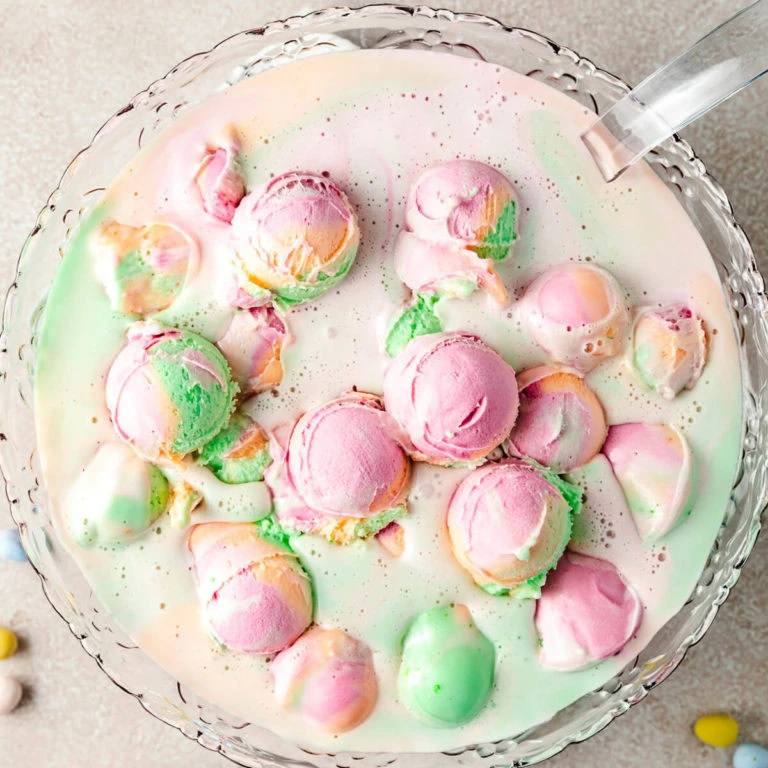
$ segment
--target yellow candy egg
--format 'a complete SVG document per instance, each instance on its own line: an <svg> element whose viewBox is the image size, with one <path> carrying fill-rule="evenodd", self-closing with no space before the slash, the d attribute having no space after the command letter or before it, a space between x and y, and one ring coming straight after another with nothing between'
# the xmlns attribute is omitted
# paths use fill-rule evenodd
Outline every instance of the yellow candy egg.
<svg viewBox="0 0 768 768"><path fill-rule="evenodd" d="M704 743L714 747L728 747L734 744L738 738L739 728L737 723L731 716L724 714L711 714L699 718L694 725L694 733Z"/></svg>
<svg viewBox="0 0 768 768"><path fill-rule="evenodd" d="M16 635L9 629L0 626L0 660L6 659L12 656L16 651L18 647L18 643Z"/></svg>

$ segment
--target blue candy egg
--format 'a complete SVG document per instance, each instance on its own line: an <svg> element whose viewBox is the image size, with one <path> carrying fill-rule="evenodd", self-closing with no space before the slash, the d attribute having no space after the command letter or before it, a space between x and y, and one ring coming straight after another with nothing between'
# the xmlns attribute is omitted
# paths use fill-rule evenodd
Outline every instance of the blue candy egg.
<svg viewBox="0 0 768 768"><path fill-rule="evenodd" d="M733 758L733 768L768 768L768 750L761 746L753 744L743 744L736 749Z"/></svg>
<svg viewBox="0 0 768 768"><path fill-rule="evenodd" d="M16 562L26 562L28 558L21 544L18 531L15 527L10 529L0 530L0 559Z"/></svg>

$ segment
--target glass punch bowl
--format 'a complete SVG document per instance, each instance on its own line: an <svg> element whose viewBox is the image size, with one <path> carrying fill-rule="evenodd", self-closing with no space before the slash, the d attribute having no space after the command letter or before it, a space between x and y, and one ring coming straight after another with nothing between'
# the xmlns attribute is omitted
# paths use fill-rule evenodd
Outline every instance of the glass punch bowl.
<svg viewBox="0 0 768 768"><path fill-rule="evenodd" d="M115 683L139 700L148 712L243 766L420 766L524 766L547 759L572 742L587 739L640 700L679 664L687 649L701 638L736 581L756 538L766 500L768 441L768 331L764 285L747 238L736 223L726 194L710 176L687 143L671 138L649 156L648 162L679 199L707 243L721 277L739 344L743 383L743 438L739 469L722 524L705 569L687 603L633 662L602 688L583 697L545 723L504 740L431 755L311 753L251 723L242 722L197 696L152 662L115 623L93 595L83 575L58 540L48 508L34 436L33 385L38 330L47 295L69 237L98 200L105 187L137 150L193 104L250 76L301 57L355 48L415 48L485 59L546 82L600 114L627 91L627 85L571 51L525 29L508 28L490 18L433 9L377 5L353 10L346 8L327 9L238 34L209 51L187 59L132 100L99 130L90 146L75 157L41 213L25 245L5 304L0 363L0 461L13 516L48 600L84 648Z"/></svg>

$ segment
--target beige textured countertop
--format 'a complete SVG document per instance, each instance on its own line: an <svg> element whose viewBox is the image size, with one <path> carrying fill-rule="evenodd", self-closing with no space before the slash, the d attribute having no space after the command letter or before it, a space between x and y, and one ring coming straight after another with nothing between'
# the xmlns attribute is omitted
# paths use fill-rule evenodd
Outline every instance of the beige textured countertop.
<svg viewBox="0 0 768 768"><path fill-rule="evenodd" d="M240 30L326 4L301 0L0 0L0 284L4 292L20 247L38 212L69 160L113 111L180 60ZM0 717L0 767L5 768L182 768L224 768L228 763L147 715L133 699L112 685L80 647L43 598L36 576L28 566L0 562L0 623L15 628L23 642L21 652L0 664L0 674L16 674L27 687L24 703L12 716ZM741 723L744 739L768 744L768 537L763 535L736 588L703 641L689 653L679 670L643 702L588 742L571 747L547 764L555 768L575 766L681 768L713 768L730 765L730 752L706 748L693 737L690 727L698 715L719 709L733 713ZM633 83L741 6L744 0L518 0L437 0L456 9L491 14L510 24L532 28L579 52ZM740 95L685 133L713 174L723 183L764 267L768 267L768 223L764 214L768 191L765 157L768 150L768 85L767 81ZM0 504L0 527L9 523L7 508Z"/></svg>

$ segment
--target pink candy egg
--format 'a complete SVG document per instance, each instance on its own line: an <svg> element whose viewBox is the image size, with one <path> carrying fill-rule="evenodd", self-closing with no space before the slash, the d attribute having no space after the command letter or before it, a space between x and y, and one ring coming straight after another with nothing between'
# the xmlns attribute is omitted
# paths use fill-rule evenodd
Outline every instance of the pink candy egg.
<svg viewBox="0 0 768 768"><path fill-rule="evenodd" d="M18 706L23 696L23 688L19 681L14 678L5 676L0 678L0 715L7 715L14 711Z"/></svg>

